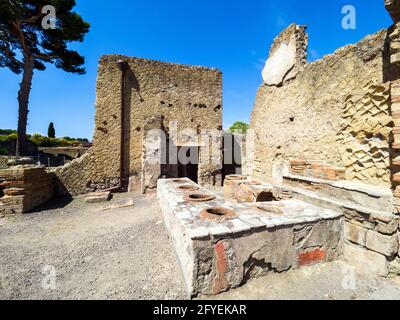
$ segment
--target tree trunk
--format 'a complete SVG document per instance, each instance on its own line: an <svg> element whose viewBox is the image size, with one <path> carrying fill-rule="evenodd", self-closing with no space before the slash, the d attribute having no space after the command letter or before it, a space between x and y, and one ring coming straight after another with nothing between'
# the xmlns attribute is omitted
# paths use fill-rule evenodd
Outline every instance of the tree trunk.
<svg viewBox="0 0 400 320"><path fill-rule="evenodd" d="M18 93L18 101L19 105L18 114L18 127L17 132L16 155L17 157L25 155L26 128L27 129L28 106L31 87L33 75L33 58L28 55L25 55L24 60L24 68L22 81L20 84L20 89Z"/></svg>

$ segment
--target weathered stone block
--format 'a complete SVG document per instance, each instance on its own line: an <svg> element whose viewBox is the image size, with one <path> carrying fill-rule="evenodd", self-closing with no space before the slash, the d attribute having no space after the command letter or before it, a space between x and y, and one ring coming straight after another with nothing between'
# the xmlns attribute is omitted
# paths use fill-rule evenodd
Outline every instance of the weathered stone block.
<svg viewBox="0 0 400 320"><path fill-rule="evenodd" d="M88 203L96 203L109 201L111 197L111 192L107 191L108 192L98 192L89 194L85 196L85 202Z"/></svg>
<svg viewBox="0 0 400 320"><path fill-rule="evenodd" d="M393 64L399 63L400 61L400 53L394 53L396 54L392 54L390 57L390 62Z"/></svg>
<svg viewBox="0 0 400 320"><path fill-rule="evenodd" d="M392 275L400 275L400 258L397 258L395 259L389 263L389 273Z"/></svg>
<svg viewBox="0 0 400 320"><path fill-rule="evenodd" d="M344 225L344 238L347 240L360 245L365 246L366 239L367 233L368 230L360 226L351 223L345 222Z"/></svg>
<svg viewBox="0 0 400 320"><path fill-rule="evenodd" d="M350 244L345 243L343 249L344 259L350 264L356 267L356 269L363 272L370 273L386 277L388 274L388 263L385 256L380 254L357 246Z"/></svg>
<svg viewBox="0 0 400 320"><path fill-rule="evenodd" d="M396 233L399 227L398 219L396 218L397 219L392 219L392 220L386 223L380 222L377 223L377 231L380 233L390 235Z"/></svg>
<svg viewBox="0 0 400 320"><path fill-rule="evenodd" d="M397 253L398 249L398 239L397 235L390 236L384 235L381 234L372 230L369 230L366 237L366 247L371 250L375 251L388 257L390 257Z"/></svg>

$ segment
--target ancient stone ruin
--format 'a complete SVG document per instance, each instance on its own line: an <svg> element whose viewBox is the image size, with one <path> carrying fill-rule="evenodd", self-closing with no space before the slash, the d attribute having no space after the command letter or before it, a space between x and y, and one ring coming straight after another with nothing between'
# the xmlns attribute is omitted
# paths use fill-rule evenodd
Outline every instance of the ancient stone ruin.
<svg viewBox="0 0 400 320"><path fill-rule="evenodd" d="M94 143L91 150L82 157L57 171L61 186L70 194L76 194L119 186L124 189L145 191L156 187L158 178L162 176L174 177L187 176L203 185L214 185L222 182L222 75L220 71L203 67L193 67L115 55L108 55L100 58L97 92ZM188 152L197 159L195 164L168 163L152 165L151 156L160 158L166 149L169 153L169 159L176 157L180 152ZM210 152L211 146L205 142L209 136L205 130L217 130L220 134L218 152ZM157 128L165 134L166 143L157 145L153 143L155 138L148 135L149 131L157 133ZM176 135L184 130L191 130L194 134L202 133L205 139L187 140L184 134Z"/></svg>
<svg viewBox="0 0 400 320"><path fill-rule="evenodd" d="M81 157L55 170L56 192L73 195L105 190L139 191L145 193L157 188L157 198L190 296L217 294L245 283L248 279L272 272L282 272L312 264L342 259L360 270L383 277L400 276L399 225L400 203L400 44L399 1L386 0L385 5L394 21L391 27L368 36L356 44L346 46L312 63L307 62L308 37L305 26L291 25L279 34L273 43L262 74L263 83L258 89L248 134L235 142L241 147L241 174L228 175L224 160L233 155L226 150L227 139L222 130L222 73L216 69L179 65L117 55L103 56L100 60L98 76L94 142L92 148ZM0 172L6 188L1 199L3 211L25 212L45 200L27 177L36 170L11 169ZM41 171L41 185L51 194L47 175ZM223 198L210 188L223 185ZM172 161L180 154L195 161Z"/></svg>
<svg viewBox="0 0 400 320"><path fill-rule="evenodd" d="M399 136L400 76L399 61L400 25L396 24L365 38L358 43L341 48L334 53L309 64L306 56L308 40L305 27L292 24L275 39L262 73L263 83L258 90L250 126L254 134L253 161L245 161L246 176L234 175L224 178L224 199L188 181L159 180L158 196L166 225L174 244L189 294L193 296L201 294L216 294L241 285L251 278L270 272L281 272L306 265L339 259L343 259L360 270L384 277L400 276L399 238L400 172ZM386 0L386 5L395 23L398 23L398 2ZM251 147L247 138L246 148Z"/></svg>

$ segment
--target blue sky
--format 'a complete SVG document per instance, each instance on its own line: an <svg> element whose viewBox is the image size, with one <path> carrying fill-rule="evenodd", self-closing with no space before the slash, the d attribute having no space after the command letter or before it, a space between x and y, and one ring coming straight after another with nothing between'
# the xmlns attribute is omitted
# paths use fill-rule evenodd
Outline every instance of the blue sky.
<svg viewBox="0 0 400 320"><path fill-rule="evenodd" d="M203 0L199 1L181 0L134 0L92 1L78 0L76 9L91 25L91 29L84 42L72 45L86 57L87 74L82 76L68 74L51 66L44 72L36 71L33 82L27 132L47 134L48 122L54 122L57 136L67 136L92 138L94 126L95 100L95 86L98 60L101 55L116 53L171 62L216 67L223 71L223 115L225 128L237 120L249 121L257 89L262 82L261 71L274 37L291 22L308 25L309 41L309 61L316 60L344 45L356 42L365 36L390 25L391 20L384 7L383 0L303 0L249 0L245 1L229 0ZM12 74L8 69L0 69L0 128L17 128L17 94L20 76ZM341 26L343 5L353 5L357 11L357 30L344 30Z"/></svg>

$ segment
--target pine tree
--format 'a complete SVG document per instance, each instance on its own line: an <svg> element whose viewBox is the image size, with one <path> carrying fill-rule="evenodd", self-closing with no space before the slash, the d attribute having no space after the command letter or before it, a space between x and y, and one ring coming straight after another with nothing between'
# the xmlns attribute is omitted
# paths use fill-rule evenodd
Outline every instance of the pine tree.
<svg viewBox="0 0 400 320"><path fill-rule="evenodd" d="M48 129L48 137L51 138L55 138L55 130L53 122L50 122Z"/></svg>
<svg viewBox="0 0 400 320"><path fill-rule="evenodd" d="M68 43L75 41L83 41L85 35L89 30L90 25L82 19L80 15L71 10L76 4L74 0L0 0L0 67L7 67L13 72L18 74L22 73L22 80L18 94L18 131L16 151L17 156L24 154L29 100L34 70L46 70L46 63L51 63L64 71L79 74L84 74L86 70L82 67L85 59L76 51L68 49ZM49 5L55 8L55 17L48 14L52 11L47 11Z"/></svg>

